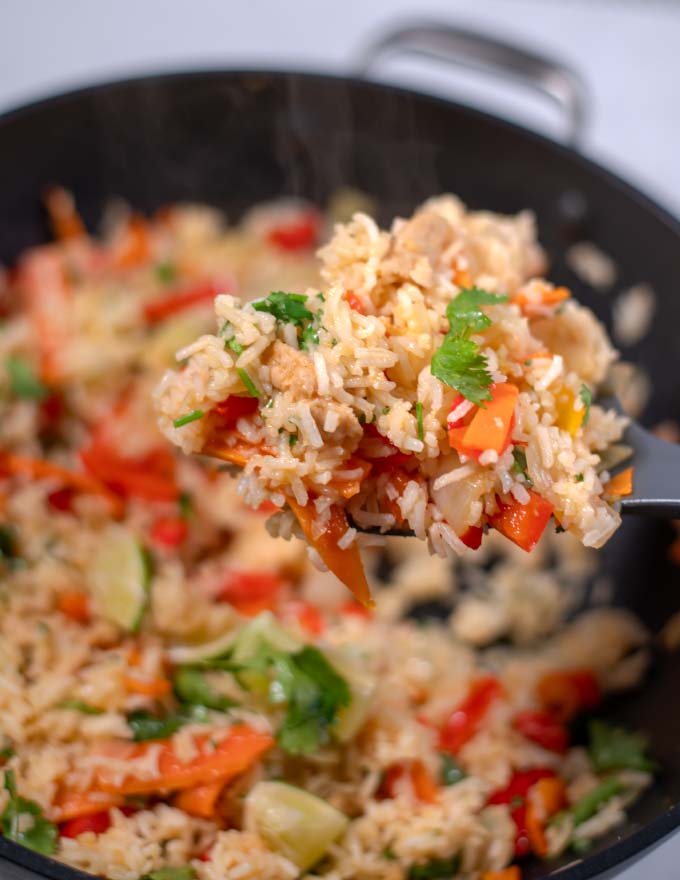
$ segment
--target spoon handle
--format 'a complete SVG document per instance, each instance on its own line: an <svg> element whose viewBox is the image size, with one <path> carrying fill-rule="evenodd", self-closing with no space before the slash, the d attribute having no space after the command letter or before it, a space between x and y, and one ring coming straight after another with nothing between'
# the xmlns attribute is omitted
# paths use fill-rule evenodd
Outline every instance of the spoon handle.
<svg viewBox="0 0 680 880"><path fill-rule="evenodd" d="M680 445L670 443L660 439L634 422L629 425L626 434L626 441L634 450L633 494L621 499L621 511L627 513L633 513L670 518L680 518Z"/></svg>

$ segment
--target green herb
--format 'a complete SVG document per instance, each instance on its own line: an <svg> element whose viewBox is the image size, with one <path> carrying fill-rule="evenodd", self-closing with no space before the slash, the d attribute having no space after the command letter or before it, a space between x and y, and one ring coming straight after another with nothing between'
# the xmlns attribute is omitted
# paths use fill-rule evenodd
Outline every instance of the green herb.
<svg viewBox="0 0 680 880"><path fill-rule="evenodd" d="M184 725L190 723L206 723L209 719L209 713L207 707L200 705L187 705L179 712L162 716L155 715L147 710L143 709L136 710L128 714L127 722L133 735L134 741L139 742L158 739L164 739L172 735Z"/></svg>
<svg viewBox="0 0 680 880"><path fill-rule="evenodd" d="M300 348L305 351L309 351L311 347L319 344L318 323L315 317L314 320L301 329L299 337Z"/></svg>
<svg viewBox="0 0 680 880"><path fill-rule="evenodd" d="M389 861L393 861L397 860L397 856L392 848L388 846L383 850L382 854L383 858Z"/></svg>
<svg viewBox="0 0 680 880"><path fill-rule="evenodd" d="M164 867L152 872L141 876L138 880L193 880L195 873L194 869L188 865L175 867L170 866Z"/></svg>
<svg viewBox="0 0 680 880"><path fill-rule="evenodd" d="M469 338L472 334L480 332L492 325L490 320L481 309L481 306L506 302L508 297L495 295L475 287L467 289L463 289L457 297L449 303L446 314L449 322L449 329L440 348L433 355L431 366L431 373L442 382L456 389L462 396L476 404L481 405L483 401L491 399L490 387L492 380L485 357L480 353L478 345Z"/></svg>
<svg viewBox="0 0 680 880"><path fill-rule="evenodd" d="M426 863L418 865L412 865L409 870L407 876L408 880L448 880L455 877L459 870L460 864L459 856L456 855L450 858L435 858Z"/></svg>
<svg viewBox="0 0 680 880"><path fill-rule="evenodd" d="M39 380L31 363L20 356L11 356L6 359L5 365L9 378L11 392L18 398L39 401L43 400L48 396L49 392L45 385Z"/></svg>
<svg viewBox="0 0 680 880"><path fill-rule="evenodd" d="M155 275L158 281L164 284L168 284L174 282L177 277L177 271L175 267L172 263L165 261L157 264L154 269Z"/></svg>
<svg viewBox="0 0 680 880"><path fill-rule="evenodd" d="M448 786L456 784L465 778L465 773L455 759L447 753L441 753L440 777L440 781L442 785Z"/></svg>
<svg viewBox="0 0 680 880"><path fill-rule="evenodd" d="M591 849L593 845L593 841L588 838L577 838L571 841L571 848L578 854L583 854L587 852Z"/></svg>
<svg viewBox="0 0 680 880"><path fill-rule="evenodd" d="M322 303L325 302L325 296L323 292L319 292L318 294L317 292L316 298L322 302Z"/></svg>
<svg viewBox="0 0 680 880"><path fill-rule="evenodd" d="M564 527L559 524L558 523L555 527L555 533L558 534L564 533L566 530Z"/></svg>
<svg viewBox="0 0 680 880"><path fill-rule="evenodd" d="M173 424L175 428L178 428L197 420L201 419L205 415L204 411L198 409L189 413L174 420Z"/></svg>
<svg viewBox="0 0 680 880"><path fill-rule="evenodd" d="M7 746L0 749L0 760L5 761L9 760L16 754L15 749L11 746Z"/></svg>
<svg viewBox="0 0 680 880"><path fill-rule="evenodd" d="M225 349L232 350L236 355L240 355L243 352L244 348L235 338L225 341Z"/></svg>
<svg viewBox="0 0 680 880"><path fill-rule="evenodd" d="M388 415L391 409L389 406L385 406L382 410L382 415Z"/></svg>
<svg viewBox="0 0 680 880"><path fill-rule="evenodd" d="M87 703L77 699L68 699L57 704L56 708L63 709L68 709L88 715L99 715L104 714L104 709Z"/></svg>
<svg viewBox="0 0 680 880"><path fill-rule="evenodd" d="M16 784L13 771L7 769L4 774L4 786L9 795L9 799L5 808L0 817L0 827L7 838L30 849L46 855L51 855L57 850L58 830L54 824L45 818L39 805L32 801L19 796L16 790Z"/></svg>
<svg viewBox="0 0 680 880"><path fill-rule="evenodd" d="M245 369L238 368L237 371L242 383L246 389L250 397L258 398L260 397L260 393L253 380Z"/></svg>
<svg viewBox="0 0 680 880"><path fill-rule="evenodd" d="M243 664L229 667L236 673L251 670L270 676L269 699L272 704L286 704L286 714L277 734L278 742L284 750L292 754L304 754L313 752L330 740L329 730L340 708L349 704L351 697L347 683L335 670L318 649L307 645L296 653L284 652L263 642L252 659Z"/></svg>
<svg viewBox="0 0 680 880"><path fill-rule="evenodd" d="M582 384L579 393L579 397L585 408L585 413L581 424L585 427L588 423L590 414L590 410L592 403L592 391L584 384Z"/></svg>
<svg viewBox="0 0 680 880"><path fill-rule="evenodd" d="M357 417L357 419L360 425L365 425L367 420L366 415L365 413L361 412Z"/></svg>
<svg viewBox="0 0 680 880"><path fill-rule="evenodd" d="M291 448L294 447L298 440L298 435L299 434L295 433L289 435L289 445Z"/></svg>
<svg viewBox="0 0 680 880"><path fill-rule="evenodd" d="M654 772L657 764L646 755L647 747L647 742L644 736L638 733L632 733L624 729L600 720L592 720L589 724L589 757L596 771L601 772L613 770L636 770L646 772Z"/></svg>
<svg viewBox="0 0 680 880"><path fill-rule="evenodd" d="M189 519L193 513L192 506L192 497L190 493L186 491L182 491L179 496L178 501L178 505L181 517L185 519Z"/></svg>
<svg viewBox="0 0 680 880"><path fill-rule="evenodd" d="M201 706L218 711L226 711L238 704L235 701L218 693L209 683L204 672L196 668L185 666L178 669L174 676L173 683L175 693L180 702L191 705Z"/></svg>
<svg viewBox="0 0 680 880"><path fill-rule="evenodd" d="M0 527L0 557L9 560L15 559L17 555L16 538L16 530L12 527L5 524Z"/></svg>
<svg viewBox="0 0 680 880"><path fill-rule="evenodd" d="M423 407L421 402L417 402L415 405L415 410L417 425L417 435L419 440L422 441L424 440L423 413Z"/></svg>
<svg viewBox="0 0 680 880"><path fill-rule="evenodd" d="M281 291L275 291L263 300L252 303L254 310L271 313L279 322L290 323L300 326L306 321L312 320L314 315L305 305L307 299L306 295L288 293Z"/></svg>
<svg viewBox="0 0 680 880"><path fill-rule="evenodd" d="M570 807L569 811L573 819L574 825L579 825L586 821L596 814L602 805L623 791L625 787L621 781L616 777L609 777L597 786L582 798Z"/></svg>
<svg viewBox="0 0 680 880"><path fill-rule="evenodd" d="M528 474L526 455L524 449L518 446L514 446L512 452L513 458L514 460L512 468L515 472L523 476L527 485L532 486L533 484Z"/></svg>
<svg viewBox="0 0 680 880"><path fill-rule="evenodd" d="M583 473L577 473L575 477L575 482L580 483L584 481L584 477Z"/></svg>
<svg viewBox="0 0 680 880"><path fill-rule="evenodd" d="M509 803L509 807L513 810L518 809L524 805L525 801L524 797L518 795L514 795L511 799Z"/></svg>

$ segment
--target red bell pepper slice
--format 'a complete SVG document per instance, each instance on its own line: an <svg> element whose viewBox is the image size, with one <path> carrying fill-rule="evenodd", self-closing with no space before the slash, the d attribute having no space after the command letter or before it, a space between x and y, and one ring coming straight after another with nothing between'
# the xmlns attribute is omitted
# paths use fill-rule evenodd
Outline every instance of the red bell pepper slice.
<svg viewBox="0 0 680 880"><path fill-rule="evenodd" d="M515 853L518 857L526 855L530 852L531 846L527 828L526 815L527 811L526 798L530 788L541 779L555 776L554 770L546 768L535 768L527 771L519 771L514 774L506 787L497 791L488 798L487 804L506 804L510 806L511 817L516 826Z"/></svg>
<svg viewBox="0 0 680 880"><path fill-rule="evenodd" d="M211 414L219 419L219 426L226 428L233 428L238 419L254 414L258 408L259 402L258 398L247 396L231 395L219 403L211 410Z"/></svg>
<svg viewBox="0 0 680 880"><path fill-rule="evenodd" d="M186 538L188 534L188 526L185 520L180 517L163 517L155 521L151 528L151 538L155 543L168 548L173 548L179 546Z"/></svg>
<svg viewBox="0 0 680 880"><path fill-rule="evenodd" d="M499 500L499 510L489 518L489 524L503 535L525 551L530 552L536 546L554 511L553 505L533 490L527 489L530 497L528 504L521 504L514 498L504 502Z"/></svg>
<svg viewBox="0 0 680 880"><path fill-rule="evenodd" d="M480 548L484 532L483 526L470 526L460 537L460 539L465 545L471 549L476 550Z"/></svg>
<svg viewBox="0 0 680 880"><path fill-rule="evenodd" d="M589 710L596 707L601 702L601 690L597 679L593 671L589 669L576 669L549 673L542 677L538 683L536 693L539 701L546 711L559 721L566 722L580 712Z"/></svg>
<svg viewBox="0 0 680 880"><path fill-rule="evenodd" d="M59 826L59 833L61 837L70 838L75 838L84 833L88 832L92 832L96 834L101 834L108 830L111 824L110 816L108 811L101 811L88 815L84 815L65 822Z"/></svg>
<svg viewBox="0 0 680 880"><path fill-rule="evenodd" d="M455 755L477 732L482 723L487 712L494 701L502 696L503 690L499 681L491 675L480 679L473 683L467 696L452 713L440 731L440 748Z"/></svg>
<svg viewBox="0 0 680 880"><path fill-rule="evenodd" d="M345 299L350 307L352 309L365 316L365 310L364 306L362 302L356 294L352 291L347 291L345 294Z"/></svg>
<svg viewBox="0 0 680 880"><path fill-rule="evenodd" d="M317 240L320 226L318 214L314 211L306 211L290 221L276 225L267 234L267 239L269 243L284 251L298 251L312 248Z"/></svg>
<svg viewBox="0 0 680 880"><path fill-rule="evenodd" d="M518 714L513 721L513 726L528 739L548 750L560 753L566 752L569 742L569 735L564 725L548 712L527 710Z"/></svg>
<svg viewBox="0 0 680 880"><path fill-rule="evenodd" d="M232 285L218 284L212 281L206 281L189 288L161 296L146 303L143 309L144 319L150 324L156 324L173 315L202 304L211 303L219 293L231 292Z"/></svg>
<svg viewBox="0 0 680 880"><path fill-rule="evenodd" d="M228 602L241 613L247 616L254 616L265 610L273 610L276 605L280 592L285 583L279 575L273 572L262 571L258 572L232 571L228 575L218 595L218 600Z"/></svg>

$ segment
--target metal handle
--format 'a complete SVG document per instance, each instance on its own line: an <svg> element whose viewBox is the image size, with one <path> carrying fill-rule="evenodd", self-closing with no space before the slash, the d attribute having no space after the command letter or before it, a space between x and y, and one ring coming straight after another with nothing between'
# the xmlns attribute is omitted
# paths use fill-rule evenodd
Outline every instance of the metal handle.
<svg viewBox="0 0 680 880"><path fill-rule="evenodd" d="M469 29L441 23L417 21L398 26L365 48L360 55L356 68L360 76L367 76L381 56L397 53L414 54L512 78L550 98L563 112L567 121L566 141L572 146L579 146L587 120L588 94L585 84L578 74L565 65L527 49Z"/></svg>

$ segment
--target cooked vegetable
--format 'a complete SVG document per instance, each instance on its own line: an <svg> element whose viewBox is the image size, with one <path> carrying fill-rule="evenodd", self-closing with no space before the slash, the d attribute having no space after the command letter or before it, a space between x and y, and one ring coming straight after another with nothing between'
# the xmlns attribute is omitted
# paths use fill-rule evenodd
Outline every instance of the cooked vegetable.
<svg viewBox="0 0 680 880"><path fill-rule="evenodd" d="M548 844L545 832L545 827L547 820L557 813L566 805L566 788L564 782L556 776L541 778L528 790L525 819L526 832L533 852L544 859L548 854Z"/></svg>
<svg viewBox="0 0 680 880"><path fill-rule="evenodd" d="M51 855L56 851L57 845L58 831L56 825L45 818L39 805L18 795L16 788L15 776L13 770L4 770L4 787L9 796L6 806L0 817L0 827L7 838L15 842L45 855Z"/></svg>
<svg viewBox="0 0 680 880"><path fill-rule="evenodd" d="M528 475L528 470L526 454L523 448L519 446L514 446L512 452L514 460L512 470L524 476L526 485L530 487L532 483Z"/></svg>
<svg viewBox="0 0 680 880"><path fill-rule="evenodd" d="M203 410L198 409L189 413L174 420L172 425L176 428L179 428L204 417L205 414Z"/></svg>
<svg viewBox="0 0 680 880"><path fill-rule="evenodd" d="M43 195L45 205L54 237L59 241L73 240L87 235L85 228L76 208L74 199L70 192L58 186L51 186L46 189Z"/></svg>
<svg viewBox="0 0 680 880"><path fill-rule="evenodd" d="M557 418L556 422L557 426L565 430L573 437L584 422L587 410L583 407L579 409L574 408L575 396L569 388L565 388L556 394L555 399L557 414Z"/></svg>
<svg viewBox="0 0 680 880"><path fill-rule="evenodd" d="M440 749L455 755L469 739L473 737L479 728L487 712L494 701L502 696L502 686L496 678L489 676L474 682L467 696L453 711L440 732Z"/></svg>
<svg viewBox="0 0 680 880"><path fill-rule="evenodd" d="M482 451L492 450L500 456L509 445L514 421L514 412L519 392L517 387L509 383L499 383L490 386L488 402L485 407L479 407L466 430L463 436L463 446Z"/></svg>
<svg viewBox="0 0 680 880"><path fill-rule="evenodd" d="M164 284L169 284L176 280L177 276L177 272L176 268L172 263L165 261L157 264L153 270L158 281Z"/></svg>
<svg viewBox="0 0 680 880"><path fill-rule="evenodd" d="M90 598L88 594L81 590L67 590L58 594L55 602L57 610L77 623L86 624L90 621L91 616L90 605Z"/></svg>
<svg viewBox="0 0 680 880"><path fill-rule="evenodd" d="M104 810L99 812L74 818L63 823L59 828L59 836L63 838L76 838L82 834L90 832L96 834L104 833L110 827L111 822L108 810Z"/></svg>
<svg viewBox="0 0 680 880"><path fill-rule="evenodd" d="M306 307L307 297L302 294L287 293L282 291L275 291L264 299L252 303L253 308L257 311L270 313L279 321L283 323L291 323L299 327L303 327L307 321L313 320L315 314Z"/></svg>
<svg viewBox="0 0 680 880"><path fill-rule="evenodd" d="M634 467L628 467L610 479L604 486L605 491L608 495L620 497L625 497L633 494L633 479Z"/></svg>
<svg viewBox="0 0 680 880"><path fill-rule="evenodd" d="M448 858L435 858L426 863L420 864L412 865L408 871L407 880L451 880L458 874L460 867L460 859L458 855Z"/></svg>
<svg viewBox="0 0 680 880"><path fill-rule="evenodd" d="M570 812L576 827L589 819L608 801L625 790L624 784L616 777L609 777L598 785L591 791L570 807Z"/></svg>
<svg viewBox="0 0 680 880"><path fill-rule="evenodd" d="M441 756L440 776L439 777L441 785L447 786L456 784L465 778L466 774L456 760L448 753L442 751Z"/></svg>
<svg viewBox="0 0 680 880"><path fill-rule="evenodd" d="M495 871L486 871L481 874L480 880L521 880L521 869L516 865L508 866L510 867Z"/></svg>
<svg viewBox="0 0 680 880"><path fill-rule="evenodd" d="M148 553L129 529L113 523L100 534L98 545L90 564L88 584L98 613L111 622L130 632L136 632L140 627L148 602L151 579L151 565Z"/></svg>
<svg viewBox="0 0 680 880"><path fill-rule="evenodd" d="M95 435L92 444L80 452L81 459L87 471L118 495L125 497L138 497L148 501L160 501L175 502L180 494L175 479L175 457L166 447L159 447L138 458L125 457L118 454L102 435Z"/></svg>
<svg viewBox="0 0 680 880"><path fill-rule="evenodd" d="M216 734L195 736L194 743L197 755L187 762L180 760L175 753L171 741L166 740L150 743L128 743L120 740L102 747L102 753L123 761L138 758L146 753L150 747L158 751L158 776L151 777L147 774L136 776L132 772L121 780L118 769L99 768L95 774L95 790L116 794L134 795L191 788L219 780L227 780L247 770L274 744L270 734L258 731L244 724L237 724L230 727L220 741L216 743Z"/></svg>
<svg viewBox="0 0 680 880"><path fill-rule="evenodd" d="M191 705L201 706L218 711L225 711L238 704L233 700L220 694L214 690L209 683L204 672L195 668L185 666L176 671L173 681L175 693L180 702Z"/></svg>
<svg viewBox="0 0 680 880"><path fill-rule="evenodd" d="M531 551L537 544L552 515L554 508L550 502L531 489L527 489L530 497L528 503L522 504L513 497L509 496L509 501L499 501L499 510L489 518L489 524L507 538L527 552Z"/></svg>
<svg viewBox="0 0 680 880"><path fill-rule="evenodd" d="M325 853L331 844L343 834L349 823L347 817L323 800L305 791L285 783L265 781L256 784L246 797L246 810L247 822L257 831L270 847L292 861L303 871L315 864Z"/></svg>
<svg viewBox="0 0 680 880"><path fill-rule="evenodd" d="M90 704L78 699L68 699L57 704L56 708L72 710L87 715L99 715L104 714L105 710L97 706Z"/></svg>
<svg viewBox="0 0 680 880"><path fill-rule="evenodd" d="M252 378L246 370L241 368L237 368L237 372L242 383L251 398L260 398L261 394L257 386Z"/></svg>
<svg viewBox="0 0 680 880"><path fill-rule="evenodd" d="M423 407L420 401L415 404L415 410L417 425L417 436L421 443L424 439L423 414Z"/></svg>
<svg viewBox="0 0 680 880"><path fill-rule="evenodd" d="M228 631L208 642L184 645L177 645L169 648L168 653L169 659L175 664L180 665L184 664L189 665L204 662L208 663L216 658L222 657L227 653L234 643L235 635L233 631Z"/></svg>
<svg viewBox="0 0 680 880"><path fill-rule="evenodd" d="M154 543L163 547L169 548L173 548L182 544L188 535L188 529L186 518L182 516L176 517L162 517L156 520L151 527L150 536Z"/></svg>
<svg viewBox="0 0 680 880"><path fill-rule="evenodd" d="M596 677L592 671L587 669L577 669L548 673L541 678L537 684L536 693L540 703L556 720L564 722L569 720L579 712L591 709L599 704L601 697L601 691Z"/></svg>
<svg viewBox="0 0 680 880"><path fill-rule="evenodd" d="M178 712L164 715L155 715L145 709L139 709L132 712L126 718L135 742L141 742L168 738L184 725L191 723L206 723L210 720L207 707L200 705L189 705L181 708Z"/></svg>
<svg viewBox="0 0 680 880"><path fill-rule="evenodd" d="M14 396L24 399L42 401L48 396L49 392L47 388L37 376L30 362L19 356L11 356L6 359L5 366L10 382L10 390Z"/></svg>
<svg viewBox="0 0 680 880"><path fill-rule="evenodd" d="M319 218L315 211L310 210L286 223L276 225L267 233L267 238L270 243L285 251L293 251L304 250L312 247L317 239L319 228Z"/></svg>
<svg viewBox="0 0 680 880"><path fill-rule="evenodd" d="M386 770L379 792L390 799L399 795L399 784L402 779L408 779L412 792L418 800L424 803L436 803L439 788L422 762L417 760L394 764Z"/></svg>
<svg viewBox="0 0 680 880"><path fill-rule="evenodd" d="M506 787L495 792L488 800L488 804L505 804L509 806L511 817L516 827L515 846L515 855L520 856L528 855L530 849L529 832L527 828L527 796L532 788L542 779L555 777L554 771L547 768L534 768L529 770L515 772Z"/></svg>
<svg viewBox="0 0 680 880"><path fill-rule="evenodd" d="M177 794L174 800L174 806L192 816L207 819L215 819L215 813L218 800L224 786L224 781L220 780L185 789Z"/></svg>
<svg viewBox="0 0 680 880"><path fill-rule="evenodd" d="M454 388L467 399L479 405L484 401L491 399L490 387L492 382L486 359L480 352L478 345L469 338L472 334L479 333L491 326L491 321L481 308L484 305L499 304L507 301L507 297L495 295L474 287L462 290L457 297L448 304L446 313L449 323L449 329L441 346L432 357L431 371L434 376L444 383Z"/></svg>
<svg viewBox="0 0 680 880"><path fill-rule="evenodd" d="M148 874L143 875L139 880L193 880L195 873L194 869L188 865L182 866L169 866L158 869Z"/></svg>
<svg viewBox="0 0 680 880"><path fill-rule="evenodd" d="M123 684L130 693L160 699L168 695L172 689L170 681L165 676L151 677L139 677L136 675L123 675Z"/></svg>
<svg viewBox="0 0 680 880"><path fill-rule="evenodd" d="M342 648L326 652L332 665L344 679L350 690L350 702L337 710L336 718L331 727L331 732L334 739L342 743L353 739L364 724L370 712L377 682L374 676L362 668L361 660ZM357 607L363 610L363 605Z"/></svg>
<svg viewBox="0 0 680 880"><path fill-rule="evenodd" d="M567 749L569 742L568 732L562 723L555 719L549 712L541 711L526 710L519 713L514 719L513 726L526 737L546 749L562 754Z"/></svg>
<svg viewBox="0 0 680 880"><path fill-rule="evenodd" d="M56 821L60 823L83 817L97 814L115 807L122 807L126 802L122 795L92 791L84 791L64 789L58 792L51 809Z"/></svg>
<svg viewBox="0 0 680 880"><path fill-rule="evenodd" d="M590 741L588 751L590 759L596 771L603 772L614 770L636 770L646 772L654 772L657 764L646 755L647 747L647 742L644 736L638 733L629 732L622 728L600 720L592 720L589 724L589 737Z"/></svg>
<svg viewBox="0 0 680 880"><path fill-rule="evenodd" d="M337 505L330 508L330 517L323 533L319 536L315 535L314 526L316 518L316 509L311 501L305 506L298 504L293 498L286 499L296 517L306 539L317 552L326 566L343 582L362 605L370 608L374 605L356 541L343 550L338 547L338 541L347 531L349 527L345 511Z"/></svg>
<svg viewBox="0 0 680 880"><path fill-rule="evenodd" d="M0 528L0 558L7 560L15 559L17 555L17 537L16 530L11 526L3 524Z"/></svg>
<svg viewBox="0 0 680 880"><path fill-rule="evenodd" d="M254 414L258 408L258 401L256 396L247 396L231 395L216 405L211 411L211 416L215 418L219 418L219 428L233 428L238 419Z"/></svg>
<svg viewBox="0 0 680 880"><path fill-rule="evenodd" d="M127 270L136 268L144 264L149 258L151 254L151 244L148 223L142 215L134 213L128 219L126 224L121 233L113 243L111 250L110 257L113 268L121 270Z"/></svg>
<svg viewBox="0 0 680 880"><path fill-rule="evenodd" d="M579 397L584 407L584 413L582 421L582 425L585 427L588 423L590 415L590 410L592 403L592 392L584 383L579 390Z"/></svg>
<svg viewBox="0 0 680 880"><path fill-rule="evenodd" d="M144 305L144 316L148 324L154 324L164 320L169 317L203 304L207 305L212 304L216 296L220 293L229 292L230 285L218 285L210 281L200 283L193 287L174 292L169 295L165 295L149 302Z"/></svg>

